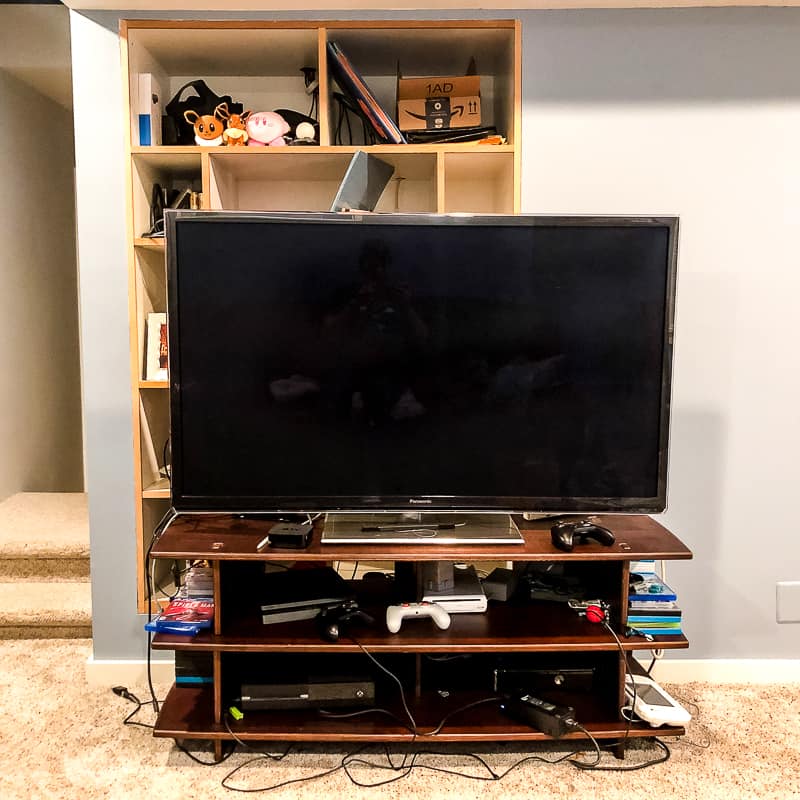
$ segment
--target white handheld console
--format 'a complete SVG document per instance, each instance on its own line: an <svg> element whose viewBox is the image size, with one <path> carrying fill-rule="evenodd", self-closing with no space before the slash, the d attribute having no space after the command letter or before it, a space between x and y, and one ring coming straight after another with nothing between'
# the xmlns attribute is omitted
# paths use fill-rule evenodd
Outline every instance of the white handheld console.
<svg viewBox="0 0 800 800"><path fill-rule="evenodd" d="M393 633L397 633L400 629L404 619L408 617L430 617L440 629L445 630L450 626L450 616L447 611L437 604L423 601L415 603L406 603L399 605L389 606L386 611L386 622L388 630Z"/></svg>
<svg viewBox="0 0 800 800"><path fill-rule="evenodd" d="M661 687L650 677L638 675L627 675L625 689L627 698L633 705L633 710L638 717L647 722L653 727L659 727L664 724L671 725L682 725L688 723L691 719L691 715ZM635 696L632 688L631 677L635 686Z"/></svg>

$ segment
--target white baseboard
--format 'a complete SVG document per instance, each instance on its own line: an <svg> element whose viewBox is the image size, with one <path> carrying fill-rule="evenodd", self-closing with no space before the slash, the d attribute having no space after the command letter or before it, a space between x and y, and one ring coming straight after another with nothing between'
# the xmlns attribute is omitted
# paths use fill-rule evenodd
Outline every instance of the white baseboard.
<svg viewBox="0 0 800 800"><path fill-rule="evenodd" d="M91 655L87 660L85 669L86 679L89 686L94 687L109 687L117 685L131 686L143 686L147 684L147 660L130 660L96 659ZM154 683L163 684L173 683L175 677L174 660L151 660L151 675Z"/></svg>
<svg viewBox="0 0 800 800"><path fill-rule="evenodd" d="M796 659L676 659L664 658L657 661L652 673L655 679L664 683L675 683L704 682L720 684L773 684L800 683L800 660ZM642 659L645 666L649 665L649 661Z"/></svg>
<svg viewBox="0 0 800 800"><path fill-rule="evenodd" d="M705 682L723 684L741 683L748 684L771 684L800 683L800 659L683 659L665 658L657 661L652 673L656 680L667 683ZM86 661L86 678L89 685L95 687L110 687L115 685L138 686L145 685L147 681L147 665L145 660L102 660L91 657ZM174 681L174 661L152 660L151 665L152 680L156 683L170 683ZM650 662L643 659L645 666Z"/></svg>

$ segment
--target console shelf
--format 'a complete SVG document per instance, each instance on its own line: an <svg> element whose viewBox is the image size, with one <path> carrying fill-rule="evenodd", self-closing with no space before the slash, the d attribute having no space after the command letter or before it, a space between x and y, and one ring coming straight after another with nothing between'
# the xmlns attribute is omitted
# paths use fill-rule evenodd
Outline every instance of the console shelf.
<svg viewBox="0 0 800 800"><path fill-rule="evenodd" d="M515 519L524 538L524 544L494 545L468 545L459 552L468 553L471 560L567 561L628 561L646 559L691 559L692 553L676 536L650 517L641 515L597 516L599 524L609 526L614 530L617 541L610 548L592 541L568 554L555 548L549 538L552 521ZM267 520L243 519L229 515L188 515L177 518L153 547L153 556L169 558L206 558L220 561L231 560L281 561L287 559L287 552L274 550L257 551L256 547L273 523ZM320 527L318 524L310 548L291 553L291 560L312 562L345 560L424 561L448 559L453 547L439 545L410 543L399 545L381 543L357 545L321 544Z"/></svg>
<svg viewBox="0 0 800 800"><path fill-rule="evenodd" d="M388 598L381 604L359 602L360 606L376 620L376 625L360 625L351 629L352 636L369 651L434 653L485 652L554 652L618 651L618 645L612 636L599 626L589 626L563 603L533 602L525 605L491 604L486 613L452 615L451 626L443 632L426 620L407 622L398 634L390 634L385 627L385 608L392 600ZM230 624L224 623L225 632L221 634L202 632L194 637L158 634L153 641L154 649L246 652L351 653L360 651L358 645L347 639L334 643L323 642L313 620L264 625L255 606L237 604ZM656 646L665 649L685 648L688 643L684 636L660 636ZM642 639L621 639L624 650L636 650L642 648Z"/></svg>
<svg viewBox="0 0 800 800"><path fill-rule="evenodd" d="M544 741L551 737L507 718L492 704L479 705L459 713L456 709L487 698L485 694L465 692L446 699L433 690L406 699L419 731L415 738L407 727L383 714L367 715L353 719L329 719L308 711L248 712L242 722L229 725L239 739L252 741L274 741L429 742ZM213 692L207 688L173 687L164 702L154 730L154 736L180 739L209 740L219 742L234 739L223 723L215 723L213 711ZM565 693L560 701L574 706L583 724L596 739L653 737L653 728L636 722L627 730L601 703ZM407 718L400 703L388 697L379 699L380 705L401 720ZM658 737L684 735L683 727L664 726L658 729ZM424 734L437 728L447 714L453 715L434 737ZM581 733L571 733L562 738L587 741Z"/></svg>

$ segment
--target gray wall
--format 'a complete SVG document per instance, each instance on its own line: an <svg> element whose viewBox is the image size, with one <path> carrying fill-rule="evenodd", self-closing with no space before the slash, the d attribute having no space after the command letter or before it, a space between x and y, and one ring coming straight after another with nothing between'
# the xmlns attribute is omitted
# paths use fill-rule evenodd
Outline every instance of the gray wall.
<svg viewBox="0 0 800 800"><path fill-rule="evenodd" d="M682 219L669 499L665 521L696 553L694 562L671 564L667 574L682 598L691 649L674 657L796 657L796 628L775 625L775 581L800 578L797 522L786 503L799 473L791 456L800 447L799 382L793 325L800 278L796 245L800 211L800 161L795 153L800 136L800 11L793 9L530 12L506 15L523 19L523 211L538 212L678 213ZM96 658L126 658L144 655L145 641L135 609L132 446L128 352L123 136L121 118L109 113L98 127L95 100L102 96L108 108L121 108L117 20L135 15L102 13L84 17L72 12L86 440L92 545Z"/></svg>
<svg viewBox="0 0 800 800"><path fill-rule="evenodd" d="M80 378L73 171L73 123L69 110L0 68L0 108L9 125L0 142L0 356L0 500L17 491L82 491L83 485Z"/></svg>

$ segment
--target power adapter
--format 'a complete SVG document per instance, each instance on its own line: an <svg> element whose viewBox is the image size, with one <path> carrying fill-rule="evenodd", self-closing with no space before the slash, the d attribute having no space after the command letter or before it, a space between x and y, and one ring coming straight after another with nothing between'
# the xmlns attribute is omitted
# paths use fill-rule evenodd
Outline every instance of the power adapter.
<svg viewBox="0 0 800 800"><path fill-rule="evenodd" d="M577 727L574 708L567 706L558 706L527 694L506 697L500 705L500 709L509 716L530 726L554 738L558 738Z"/></svg>

